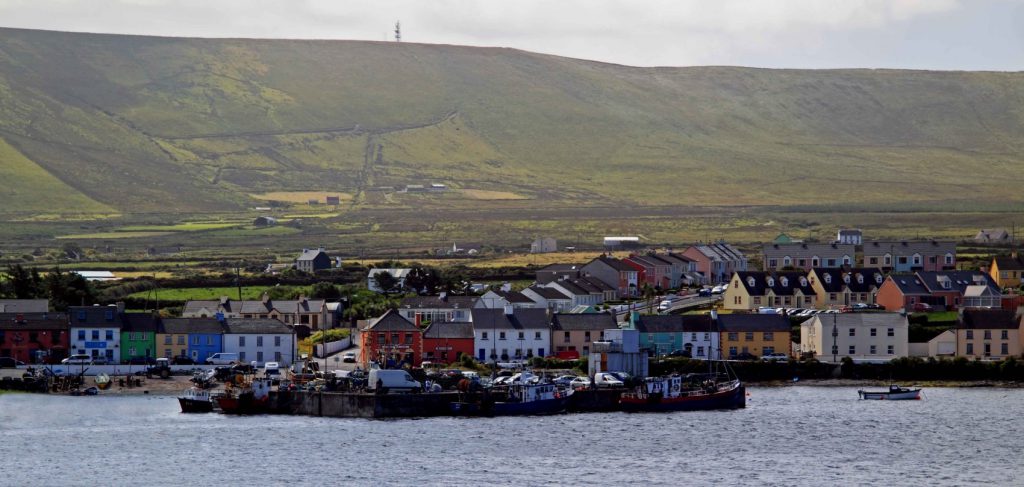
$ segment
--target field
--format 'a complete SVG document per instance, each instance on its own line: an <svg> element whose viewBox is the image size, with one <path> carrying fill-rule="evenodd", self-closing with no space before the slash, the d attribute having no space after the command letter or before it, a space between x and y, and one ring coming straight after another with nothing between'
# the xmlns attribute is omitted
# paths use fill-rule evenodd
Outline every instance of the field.
<svg viewBox="0 0 1024 487"><path fill-rule="evenodd" d="M139 299L149 299L154 300L158 299L172 301L203 300L215 300L223 296L227 296L233 299L238 299L238 287L206 287L202 288L159 289L131 294L129 297ZM251 300L260 299L263 293L267 291L272 286L242 286L242 299Z"/></svg>
<svg viewBox="0 0 1024 487"><path fill-rule="evenodd" d="M337 196L342 203L350 201L353 197L349 194L334 192L310 191L293 191L287 192L279 191L259 194L250 194L253 198L261 200L274 201L299 204L305 204L311 200L315 200L324 205L327 196Z"/></svg>

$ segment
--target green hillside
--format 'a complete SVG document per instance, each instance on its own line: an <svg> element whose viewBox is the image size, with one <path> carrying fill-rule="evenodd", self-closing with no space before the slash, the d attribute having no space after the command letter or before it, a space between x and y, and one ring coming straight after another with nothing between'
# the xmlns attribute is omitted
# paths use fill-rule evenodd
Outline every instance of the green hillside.
<svg viewBox="0 0 1024 487"><path fill-rule="evenodd" d="M902 203L936 209L1021 202L1024 158L1024 73L845 70L812 71L711 67L685 68L636 68L502 49L383 42L178 39L0 29L0 139L0 172L7 181L0 200L4 212L179 212L231 211L265 203L252 195L285 191L334 191L351 195L353 208L458 207L454 195L427 203L392 197L379 189L439 181L476 198L501 192L530 199L521 205L815 205L895 209Z"/></svg>

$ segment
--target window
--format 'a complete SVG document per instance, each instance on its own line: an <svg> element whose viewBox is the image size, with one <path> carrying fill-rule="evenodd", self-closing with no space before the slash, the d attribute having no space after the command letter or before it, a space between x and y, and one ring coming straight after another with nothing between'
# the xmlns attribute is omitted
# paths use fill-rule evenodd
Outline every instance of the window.
<svg viewBox="0 0 1024 487"><path fill-rule="evenodd" d="M240 351L242 352L239 352L239 361L241 362L245 362L246 360L246 354L244 351Z"/></svg>
<svg viewBox="0 0 1024 487"><path fill-rule="evenodd" d="M92 340L99 340L99 330L92 330L91 337L92 335Z"/></svg>
<svg viewBox="0 0 1024 487"><path fill-rule="evenodd" d="M83 341L86 340L86 335L85 330L79 330L78 333L78 339L79 341Z"/></svg>
<svg viewBox="0 0 1024 487"><path fill-rule="evenodd" d="M570 332L566 331L565 333L564 331L564 342L568 343L569 341L570 343Z"/></svg>
<svg viewBox="0 0 1024 487"><path fill-rule="evenodd" d="M168 358L172 357L172 353L171 349L167 348L165 351L164 357Z"/></svg>
<svg viewBox="0 0 1024 487"><path fill-rule="evenodd" d="M1000 348L1000 352L1002 355L1006 355L1009 353L1008 348L1008 343L1001 343Z"/></svg>
<svg viewBox="0 0 1024 487"><path fill-rule="evenodd" d="M213 344L214 339L213 336L208 335L206 338L206 345L212 346Z"/></svg>
<svg viewBox="0 0 1024 487"><path fill-rule="evenodd" d="M774 337L774 336L773 332L763 332L763 340L766 341L773 341ZM765 352L766 354L769 352Z"/></svg>
<svg viewBox="0 0 1024 487"><path fill-rule="evenodd" d="M851 355L855 355L856 353L856 347L855 345L851 345L850 344L848 353Z"/></svg>
<svg viewBox="0 0 1024 487"><path fill-rule="evenodd" d="M887 331L887 336L892 337L894 337L894 328L888 328Z"/></svg>
<svg viewBox="0 0 1024 487"><path fill-rule="evenodd" d="M413 334L411 333L405 333L405 342L403 343L411 345L413 342Z"/></svg>
<svg viewBox="0 0 1024 487"><path fill-rule="evenodd" d="M765 355L769 355L774 354L774 347L768 346L763 348L763 354Z"/></svg>
<svg viewBox="0 0 1024 487"><path fill-rule="evenodd" d="M257 336L256 339L256 346L258 347L262 347L263 345L263 336Z"/></svg>
<svg viewBox="0 0 1024 487"><path fill-rule="evenodd" d="M275 351L274 354L274 360L278 362L281 362L282 360L282 353L279 351Z"/></svg>
<svg viewBox="0 0 1024 487"><path fill-rule="evenodd" d="M105 333L105 339L109 341L114 339L113 336L113 331L111 330L106 330Z"/></svg>
<svg viewBox="0 0 1024 487"><path fill-rule="evenodd" d="M870 345L869 349L869 353L872 355L876 354L876 345Z"/></svg>
<svg viewBox="0 0 1024 487"><path fill-rule="evenodd" d="M1008 339L1008 330L1001 330L1001 339L1006 340Z"/></svg>
<svg viewBox="0 0 1024 487"><path fill-rule="evenodd" d="M761 303L761 297L759 296L754 296L753 298L752 296L753 304L756 305L760 305Z"/></svg>
<svg viewBox="0 0 1024 487"><path fill-rule="evenodd" d="M506 332L502 331L503 332L499 332L499 336L498 339L501 340L506 340Z"/></svg>
<svg viewBox="0 0 1024 487"><path fill-rule="evenodd" d="M830 293L829 298L830 301L836 301L837 299L837 293Z"/></svg>
<svg viewBox="0 0 1024 487"><path fill-rule="evenodd" d="M969 329L965 331L966 340L967 339L973 339L974 337L973 330L969 330Z"/></svg>
<svg viewBox="0 0 1024 487"><path fill-rule="evenodd" d="M731 357L735 357L737 354L737 347L733 346L729 348L729 356Z"/></svg>
<svg viewBox="0 0 1024 487"><path fill-rule="evenodd" d="M704 346L698 346L697 349L697 356L704 356Z"/></svg>
<svg viewBox="0 0 1024 487"><path fill-rule="evenodd" d="M873 265L877 265L878 261L878 258L876 257L873 257L869 258L869 264Z"/></svg>
<svg viewBox="0 0 1024 487"><path fill-rule="evenodd" d="M856 329L854 328L849 328L849 336L852 337L856 336Z"/></svg>
<svg viewBox="0 0 1024 487"><path fill-rule="evenodd" d="M706 332L705 331L703 338L704 341L706 341L710 340L710 333Z"/></svg>
<svg viewBox="0 0 1024 487"><path fill-rule="evenodd" d="M184 335L180 335L176 338L178 338L177 343L179 345L185 345L186 343L186 338Z"/></svg>
<svg viewBox="0 0 1024 487"><path fill-rule="evenodd" d="M518 332L518 339L520 340L524 340L525 338L525 333L523 332ZM589 340L589 332L587 333L588 337L587 337Z"/></svg>
<svg viewBox="0 0 1024 487"><path fill-rule="evenodd" d="M198 336L192 336L192 345L194 345L198 346L200 343L200 337Z"/></svg>
<svg viewBox="0 0 1024 487"><path fill-rule="evenodd" d="M129 348L129 357L135 357L136 355L136 350L133 346L132 348Z"/></svg>
<svg viewBox="0 0 1024 487"><path fill-rule="evenodd" d="M752 332L746 332L745 335L745 341L753 341L754 339L754 333Z"/></svg>
<svg viewBox="0 0 1024 487"><path fill-rule="evenodd" d="M973 343L967 343L966 346L966 354L968 355L972 355L974 354Z"/></svg>
<svg viewBox="0 0 1024 487"><path fill-rule="evenodd" d="M732 341L738 341L738 333L736 332L729 332L728 335L728 339Z"/></svg>
<svg viewBox="0 0 1024 487"><path fill-rule="evenodd" d="M245 336L239 336L238 339L238 346L240 347L244 347L245 345L246 339L245 341Z"/></svg>
<svg viewBox="0 0 1024 487"><path fill-rule="evenodd" d="M875 328L871 328L870 331L870 336L873 337L877 336L877 329Z"/></svg>
<svg viewBox="0 0 1024 487"><path fill-rule="evenodd" d="M777 266L777 259L769 259L769 267L772 268L776 268Z"/></svg>
<svg viewBox="0 0 1024 487"><path fill-rule="evenodd" d="M836 259L827 259L827 267L836 267Z"/></svg>
<svg viewBox="0 0 1024 487"><path fill-rule="evenodd" d="M945 264L950 265L952 265L954 262L954 258L952 254L946 254L945 257Z"/></svg>
<svg viewBox="0 0 1024 487"><path fill-rule="evenodd" d="M591 335L590 331L585 331L584 334L584 340L587 342L591 341Z"/></svg>
<svg viewBox="0 0 1024 487"><path fill-rule="evenodd" d="M281 336L275 336L274 339L274 346L276 347L280 347L281 345Z"/></svg>
<svg viewBox="0 0 1024 487"><path fill-rule="evenodd" d="M888 345L887 348L887 354L890 355L894 355L894 345Z"/></svg>
<svg viewBox="0 0 1024 487"><path fill-rule="evenodd" d="M486 332L482 332L481 337L482 340L489 340L488 332L484 331Z"/></svg>
<svg viewBox="0 0 1024 487"><path fill-rule="evenodd" d="M256 358L257 362L263 362L263 352L261 351L257 351L256 354Z"/></svg>
<svg viewBox="0 0 1024 487"><path fill-rule="evenodd" d="M984 355L986 356L990 356L991 354L991 344L989 343L985 343L984 346Z"/></svg>
<svg viewBox="0 0 1024 487"><path fill-rule="evenodd" d="M991 339L991 330L984 330L984 339L987 340Z"/></svg>
<svg viewBox="0 0 1024 487"><path fill-rule="evenodd" d="M398 344L399 342L399 334L397 333L391 333L390 338L390 343L393 344Z"/></svg>
<svg viewBox="0 0 1024 487"><path fill-rule="evenodd" d="M541 333L540 331L536 331L535 334L535 340L541 340Z"/></svg>

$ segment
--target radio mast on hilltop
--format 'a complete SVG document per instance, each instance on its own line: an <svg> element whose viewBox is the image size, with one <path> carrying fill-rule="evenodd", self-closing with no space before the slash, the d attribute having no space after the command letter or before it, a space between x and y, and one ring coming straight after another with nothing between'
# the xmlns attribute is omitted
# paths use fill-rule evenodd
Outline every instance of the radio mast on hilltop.
<svg viewBox="0 0 1024 487"><path fill-rule="evenodd" d="M396 21L394 31L395 42L401 42L401 38L400 23L399 21Z"/></svg>

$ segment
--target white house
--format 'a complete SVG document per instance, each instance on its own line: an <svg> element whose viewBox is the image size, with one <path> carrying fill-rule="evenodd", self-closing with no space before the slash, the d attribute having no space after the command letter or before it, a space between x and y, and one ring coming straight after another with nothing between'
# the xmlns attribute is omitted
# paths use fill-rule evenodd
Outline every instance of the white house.
<svg viewBox="0 0 1024 487"><path fill-rule="evenodd" d="M529 358L546 356L551 351L551 329L546 309L513 309L509 307L504 309L494 309L478 308L472 310L475 356L477 360L482 362L520 360L525 360Z"/></svg>
<svg viewBox="0 0 1024 487"><path fill-rule="evenodd" d="M536 239L531 245L530 253L548 253L557 251L557 243L556 239L548 237L542 237Z"/></svg>
<svg viewBox="0 0 1024 487"><path fill-rule="evenodd" d="M516 309L525 308L535 308L539 307L537 302L532 299L521 292L506 290L489 290L480 296L475 307L480 308L488 308L503 309L509 305Z"/></svg>
<svg viewBox="0 0 1024 487"><path fill-rule="evenodd" d="M535 285L523 290L521 293L536 303L536 307L548 310L552 312L570 311L573 307L573 299L555 288L544 287Z"/></svg>
<svg viewBox="0 0 1024 487"><path fill-rule="evenodd" d="M838 361L847 356L857 362L885 362L909 355L908 333L909 327L906 316L898 313L840 313L838 314L820 314L801 324L801 336L800 349L802 353L812 353L817 360L824 362Z"/></svg>
<svg viewBox="0 0 1024 487"><path fill-rule="evenodd" d="M115 364L120 363L121 356L120 349L120 340L122 324L121 317L123 310L123 302L119 306L115 305L103 306L84 306L70 307L68 313L70 324L69 354L86 354L94 359L104 357L110 363Z"/></svg>
<svg viewBox="0 0 1024 487"><path fill-rule="evenodd" d="M475 296L450 296L445 293L435 296L414 296L404 298L400 303L398 309L402 317L419 326L426 322L465 322L470 321L470 310L476 306L479 298Z"/></svg>
<svg viewBox="0 0 1024 487"><path fill-rule="evenodd" d="M367 288L371 291L379 293L384 292L377 284L375 277L378 274L386 272L397 279L399 288L404 288L405 284L405 280L411 271L409 268L377 268L369 270L367 278Z"/></svg>
<svg viewBox="0 0 1024 487"><path fill-rule="evenodd" d="M223 352L237 353L241 362L245 363L256 362L257 366L261 366L265 363L271 361L279 362L284 367L296 361L296 343L294 331L279 320L270 318L226 318L226 330L223 337Z"/></svg>

